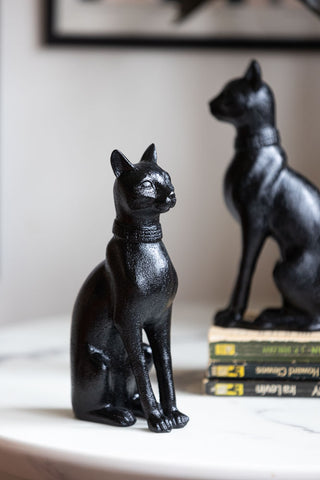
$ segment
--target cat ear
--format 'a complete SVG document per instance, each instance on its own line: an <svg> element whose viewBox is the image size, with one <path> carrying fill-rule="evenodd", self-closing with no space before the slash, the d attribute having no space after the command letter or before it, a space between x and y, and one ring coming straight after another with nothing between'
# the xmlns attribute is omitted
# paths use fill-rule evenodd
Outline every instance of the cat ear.
<svg viewBox="0 0 320 480"><path fill-rule="evenodd" d="M140 161L152 162L157 163L157 154L155 145L152 143L146 150L142 156L141 160Z"/></svg>
<svg viewBox="0 0 320 480"><path fill-rule="evenodd" d="M246 80L250 83L254 91L256 91L261 87L262 83L262 75L261 68L259 64L256 60L253 60L250 64L245 74L245 76Z"/></svg>
<svg viewBox="0 0 320 480"><path fill-rule="evenodd" d="M114 150L111 155L111 162L112 168L116 177L118 178L122 173L132 170L135 166L118 150Z"/></svg>

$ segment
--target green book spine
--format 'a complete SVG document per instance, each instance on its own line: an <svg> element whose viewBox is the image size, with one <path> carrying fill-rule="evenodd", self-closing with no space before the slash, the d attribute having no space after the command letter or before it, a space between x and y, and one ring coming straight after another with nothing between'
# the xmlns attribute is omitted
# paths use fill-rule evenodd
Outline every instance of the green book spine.
<svg viewBox="0 0 320 480"><path fill-rule="evenodd" d="M227 378L233 379L235 378L266 379L315 380L320 382L320 363L316 364L302 364L274 363L272 364L241 362L235 363L210 363L208 370L208 377Z"/></svg>
<svg viewBox="0 0 320 480"><path fill-rule="evenodd" d="M235 361L266 362L270 362L274 363L278 362L287 363L295 362L302 363L317 363L320 358L320 342L292 342L278 341L274 342L270 341L256 341L224 342L209 342L209 349L210 361L219 362Z"/></svg>
<svg viewBox="0 0 320 480"><path fill-rule="evenodd" d="M204 382L204 393L208 395L219 396L228 396L232 397L236 396L269 397L301 397L320 398L320 382L316 381L281 381L277 380L271 381L249 380L235 380L205 379Z"/></svg>

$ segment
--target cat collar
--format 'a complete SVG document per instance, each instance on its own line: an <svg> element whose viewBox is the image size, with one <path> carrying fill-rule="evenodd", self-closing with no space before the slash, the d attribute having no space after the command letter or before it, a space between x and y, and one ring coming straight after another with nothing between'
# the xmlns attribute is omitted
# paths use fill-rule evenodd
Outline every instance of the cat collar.
<svg viewBox="0 0 320 480"><path fill-rule="evenodd" d="M134 226L120 223L119 221L115 220L113 225L113 229L112 231L114 235L122 239L132 243L154 243L160 241L162 238L162 231L161 224L157 223L149 226Z"/></svg>
<svg viewBox="0 0 320 480"><path fill-rule="evenodd" d="M235 144L235 149L239 151L248 150L258 150L263 147L275 145L279 145L280 141L280 135L277 129L272 127L266 127L254 135L248 136L241 134L236 137Z"/></svg>

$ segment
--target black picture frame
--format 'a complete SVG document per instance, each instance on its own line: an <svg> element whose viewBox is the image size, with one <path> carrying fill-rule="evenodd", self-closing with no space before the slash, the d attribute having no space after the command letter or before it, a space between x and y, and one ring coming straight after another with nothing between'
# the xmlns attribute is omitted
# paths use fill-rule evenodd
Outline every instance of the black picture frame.
<svg viewBox="0 0 320 480"><path fill-rule="evenodd" d="M260 50L316 51L320 51L320 32L319 39L305 37L272 37L268 38L250 37L222 37L209 36L205 38L175 37L152 36L150 38L126 35L96 35L92 36L88 35L60 34L57 29L56 20L56 0L44 0L44 40L45 44L53 46L70 47L113 47L132 48L189 49L205 49ZM320 21L319 23L319 33L320 31Z"/></svg>

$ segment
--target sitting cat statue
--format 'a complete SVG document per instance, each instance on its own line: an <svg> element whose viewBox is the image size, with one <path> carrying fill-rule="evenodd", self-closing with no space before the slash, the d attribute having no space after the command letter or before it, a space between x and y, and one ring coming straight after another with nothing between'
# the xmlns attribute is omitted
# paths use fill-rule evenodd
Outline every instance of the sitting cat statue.
<svg viewBox="0 0 320 480"><path fill-rule="evenodd" d="M226 203L234 217L240 222L242 233L242 255L238 274L228 307L215 315L215 325L230 327L250 326L242 320L246 308L254 269L262 247L269 235L279 244L281 258L276 265L273 274L275 283L282 296L282 307L265 309L253 322L252 327L259 329L320 330L320 191L301 175L288 166L286 155L280 143L280 138L275 121L275 104L273 92L263 80L259 63L253 60L244 76L230 81L218 96L210 102L211 113L218 119L233 124L237 130L235 145L235 154L227 170L224 183L224 188Z"/></svg>
<svg viewBox="0 0 320 480"><path fill-rule="evenodd" d="M84 420L118 426L130 426L134 424L138 415L147 418L149 430L156 432L168 432L173 428L183 428L188 421L188 417L177 410L173 378L170 345L170 328L172 305L177 289L177 276L162 240L162 232L159 220L160 214L168 211L177 202L169 174L158 166L155 146L151 144L144 154L140 162L134 165L118 150L112 151L111 164L115 175L114 194L116 217L113 227L113 236L107 246L106 259L97 266L88 277L82 287L75 302L72 319L71 346L72 402L75 416ZM152 357L156 368L160 395L160 404L156 400L149 377L149 370L152 364ZM143 344L142 337L144 329L151 346Z"/></svg>

